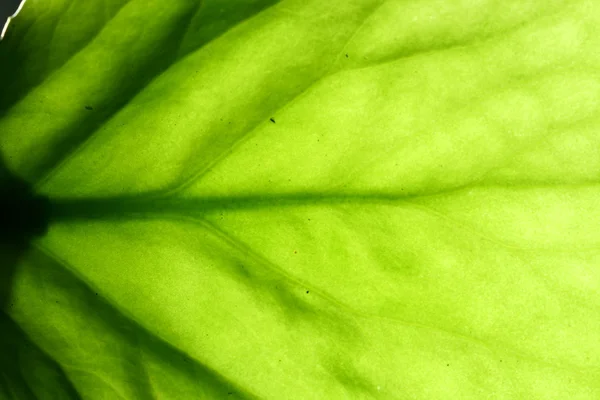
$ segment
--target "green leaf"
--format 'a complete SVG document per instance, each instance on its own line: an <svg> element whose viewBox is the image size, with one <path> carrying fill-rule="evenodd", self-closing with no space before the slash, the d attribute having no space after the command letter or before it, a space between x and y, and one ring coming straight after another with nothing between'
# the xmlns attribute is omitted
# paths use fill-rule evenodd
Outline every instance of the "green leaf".
<svg viewBox="0 0 600 400"><path fill-rule="evenodd" d="M169 399L228 398L306 399L600 399L600 184L600 52L600 5L593 1L327 0L225 0L164 2L156 0L29 1L1 44L0 144L8 176L18 177L50 201L48 233L31 241L32 232L26 231L14 249L1 251L6 271L0 340L9 357L0 366L0 398ZM10 216L20 202L11 201L3 213Z"/></svg>

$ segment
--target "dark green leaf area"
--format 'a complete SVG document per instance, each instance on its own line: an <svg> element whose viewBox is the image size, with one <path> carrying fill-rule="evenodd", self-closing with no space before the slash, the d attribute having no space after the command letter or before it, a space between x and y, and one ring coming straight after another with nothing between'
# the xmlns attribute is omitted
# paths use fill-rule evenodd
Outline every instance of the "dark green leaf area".
<svg viewBox="0 0 600 400"><path fill-rule="evenodd" d="M9 176L0 182L0 238L3 242L26 241L43 235L48 231L49 202L47 198L35 194L28 183L15 176Z"/></svg>

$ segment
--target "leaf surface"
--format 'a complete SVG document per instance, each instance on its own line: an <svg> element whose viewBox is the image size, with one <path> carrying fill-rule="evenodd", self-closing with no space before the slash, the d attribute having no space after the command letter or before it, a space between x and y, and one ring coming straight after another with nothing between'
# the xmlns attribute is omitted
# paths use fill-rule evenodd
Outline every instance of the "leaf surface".
<svg viewBox="0 0 600 400"><path fill-rule="evenodd" d="M34 242L16 269L6 310L7 342L31 343L34 349L17 356L19 373L3 374L4 398L20 398L15 390L56 393L56 398L197 398L592 399L600 397L600 282L599 187L600 9L594 1L316 1L180 1L167 7L161 1L93 1L30 3L0 49L3 86L0 143L7 167L52 200L52 224L46 236ZM35 380L32 363L45 372L46 381Z"/></svg>

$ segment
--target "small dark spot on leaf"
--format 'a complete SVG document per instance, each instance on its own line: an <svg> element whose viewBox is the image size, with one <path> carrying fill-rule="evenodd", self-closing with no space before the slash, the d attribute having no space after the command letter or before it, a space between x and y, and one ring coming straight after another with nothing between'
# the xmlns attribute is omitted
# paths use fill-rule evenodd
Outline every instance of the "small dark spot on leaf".
<svg viewBox="0 0 600 400"><path fill-rule="evenodd" d="M307 289L306 293L308 294L309 292Z"/></svg>
<svg viewBox="0 0 600 400"><path fill-rule="evenodd" d="M99 293L95 293L96 297L98 294Z"/></svg>
<svg viewBox="0 0 600 400"><path fill-rule="evenodd" d="M347 59L349 57L347 53L346 52L345 56Z"/></svg>
<svg viewBox="0 0 600 400"><path fill-rule="evenodd" d="M274 118L270 118L270 120L272 123L276 123L275 122Z"/></svg>
<svg viewBox="0 0 600 400"><path fill-rule="evenodd" d="M449 364L446 365L449 366Z"/></svg>
<svg viewBox="0 0 600 400"><path fill-rule="evenodd" d="M85 106L85 109L88 110L93 110L93 107L88 105L89 106Z"/></svg>
<svg viewBox="0 0 600 400"><path fill-rule="evenodd" d="M297 254L297 251L294 251L294 254Z"/></svg>

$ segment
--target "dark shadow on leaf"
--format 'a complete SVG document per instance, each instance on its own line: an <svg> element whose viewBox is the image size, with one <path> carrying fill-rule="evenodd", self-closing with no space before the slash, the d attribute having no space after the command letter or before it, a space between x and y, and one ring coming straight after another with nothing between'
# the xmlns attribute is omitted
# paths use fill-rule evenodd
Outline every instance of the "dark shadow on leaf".
<svg viewBox="0 0 600 400"><path fill-rule="evenodd" d="M13 173L7 168L0 155L0 252L2 265L0 271L0 305L4 311L10 298L10 291L14 274L18 264L23 255L27 252L31 245L31 241L46 234L49 227L50 202L47 197L35 194L30 184Z"/></svg>

